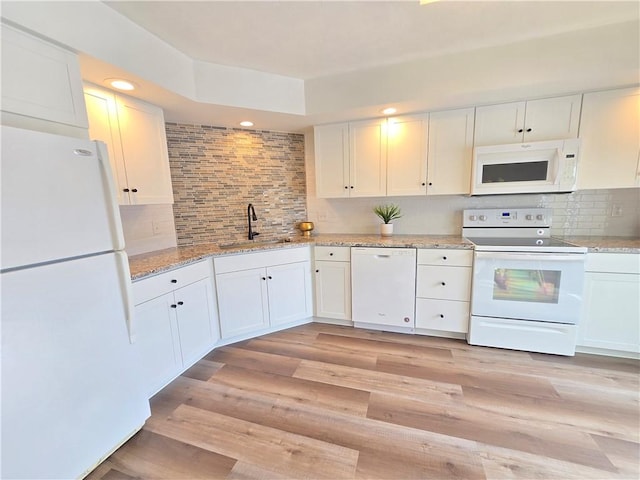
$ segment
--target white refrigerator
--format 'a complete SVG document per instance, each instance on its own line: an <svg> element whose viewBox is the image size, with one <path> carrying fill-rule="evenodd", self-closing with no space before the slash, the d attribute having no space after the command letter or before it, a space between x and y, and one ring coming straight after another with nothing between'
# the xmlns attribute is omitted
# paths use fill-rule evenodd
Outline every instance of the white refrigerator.
<svg viewBox="0 0 640 480"><path fill-rule="evenodd" d="M150 414L148 399L140 386L138 364L131 341L133 337L129 271L120 220L105 146L100 143L2 126L1 131L1 246L0 251L1 331L1 478L49 479L82 477L141 427Z"/></svg>

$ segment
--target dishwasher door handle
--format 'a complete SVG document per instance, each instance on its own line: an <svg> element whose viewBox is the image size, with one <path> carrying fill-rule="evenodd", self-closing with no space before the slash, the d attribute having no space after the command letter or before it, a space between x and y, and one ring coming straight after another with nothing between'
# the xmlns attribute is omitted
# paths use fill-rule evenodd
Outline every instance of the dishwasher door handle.
<svg viewBox="0 0 640 480"><path fill-rule="evenodd" d="M375 255L375 258L389 258L392 256L390 255Z"/></svg>

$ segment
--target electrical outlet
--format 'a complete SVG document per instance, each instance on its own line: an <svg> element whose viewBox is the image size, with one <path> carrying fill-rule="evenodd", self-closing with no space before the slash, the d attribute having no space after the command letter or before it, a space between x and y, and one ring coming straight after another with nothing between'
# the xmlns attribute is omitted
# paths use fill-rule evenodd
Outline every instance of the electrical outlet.
<svg viewBox="0 0 640 480"><path fill-rule="evenodd" d="M611 216L614 217L622 217L623 215L623 209L621 205L615 204L612 207L611 212Z"/></svg>

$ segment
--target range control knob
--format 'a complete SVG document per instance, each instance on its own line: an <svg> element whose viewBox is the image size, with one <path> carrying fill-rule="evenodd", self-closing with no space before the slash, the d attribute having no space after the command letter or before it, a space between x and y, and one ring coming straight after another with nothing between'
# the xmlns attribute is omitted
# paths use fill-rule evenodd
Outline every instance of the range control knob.
<svg viewBox="0 0 640 480"><path fill-rule="evenodd" d="M536 219L540 221L544 220L544 215L542 214L538 214L537 216L536 214Z"/></svg>
<svg viewBox="0 0 640 480"><path fill-rule="evenodd" d="M480 221L485 221L487 220L487 216L485 215L480 215L479 218Z"/></svg>
<svg viewBox="0 0 640 480"><path fill-rule="evenodd" d="M528 214L525 216L526 220L530 220L529 221L533 220L533 216L532 214Z"/></svg>
<svg viewBox="0 0 640 480"><path fill-rule="evenodd" d="M475 221L477 220L477 216L475 215L470 215L469 218L470 221Z"/></svg>

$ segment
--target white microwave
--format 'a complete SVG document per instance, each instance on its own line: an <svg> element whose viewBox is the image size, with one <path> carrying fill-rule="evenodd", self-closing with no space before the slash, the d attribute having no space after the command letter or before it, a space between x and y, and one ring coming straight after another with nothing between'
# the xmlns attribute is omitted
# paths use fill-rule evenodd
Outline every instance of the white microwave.
<svg viewBox="0 0 640 480"><path fill-rule="evenodd" d="M471 195L514 194L552 192L571 192L575 190L577 177L577 166L580 141L576 139L476 147L473 156L471 188Z"/></svg>

